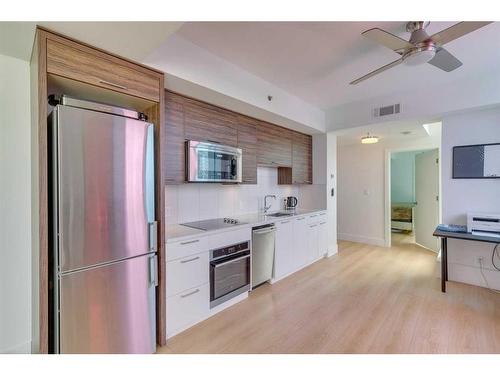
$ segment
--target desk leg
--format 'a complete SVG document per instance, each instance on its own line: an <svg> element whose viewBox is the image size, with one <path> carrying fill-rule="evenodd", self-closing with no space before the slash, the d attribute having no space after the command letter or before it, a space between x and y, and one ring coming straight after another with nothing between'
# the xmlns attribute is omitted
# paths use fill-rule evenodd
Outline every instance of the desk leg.
<svg viewBox="0 0 500 375"><path fill-rule="evenodd" d="M446 237L444 243L444 247L445 269L445 281L448 281L448 268L447 251L447 239Z"/></svg>
<svg viewBox="0 0 500 375"><path fill-rule="evenodd" d="M447 238L443 237L441 239L441 288L443 293L446 293L446 281L448 280L447 269Z"/></svg>

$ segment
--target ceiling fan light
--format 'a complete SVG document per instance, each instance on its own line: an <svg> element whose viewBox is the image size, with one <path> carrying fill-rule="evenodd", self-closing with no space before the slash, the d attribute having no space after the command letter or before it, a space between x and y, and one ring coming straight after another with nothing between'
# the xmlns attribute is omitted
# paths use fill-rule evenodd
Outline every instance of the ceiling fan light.
<svg viewBox="0 0 500 375"><path fill-rule="evenodd" d="M406 65L413 66L423 64L428 62L433 59L436 54L436 50L435 45L431 44L425 46L416 48L409 51L403 56L403 61Z"/></svg>
<svg viewBox="0 0 500 375"><path fill-rule="evenodd" d="M364 144L373 144L378 142L379 138L378 136L369 135L369 133L367 136L363 136L361 139L361 143Z"/></svg>

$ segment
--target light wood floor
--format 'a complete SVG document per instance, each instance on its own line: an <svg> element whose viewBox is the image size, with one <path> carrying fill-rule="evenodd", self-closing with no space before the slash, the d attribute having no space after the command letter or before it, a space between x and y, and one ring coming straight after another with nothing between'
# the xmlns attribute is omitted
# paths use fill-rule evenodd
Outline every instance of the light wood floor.
<svg viewBox="0 0 500 375"><path fill-rule="evenodd" d="M157 350L161 353L500 353L500 295L485 289L449 281L447 294L440 293L440 281L435 275L436 255L395 235L390 249L348 242L339 242L339 255L318 262L273 285L265 285L252 292L248 299L216 315L169 340L166 346Z"/></svg>

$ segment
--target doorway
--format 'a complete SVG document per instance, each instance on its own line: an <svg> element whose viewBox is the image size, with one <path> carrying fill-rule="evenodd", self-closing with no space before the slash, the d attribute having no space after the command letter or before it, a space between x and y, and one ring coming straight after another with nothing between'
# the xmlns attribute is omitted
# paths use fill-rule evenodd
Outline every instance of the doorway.
<svg viewBox="0 0 500 375"><path fill-rule="evenodd" d="M388 191L389 203L389 218L386 230L386 245L390 247L392 243L401 245L410 244L415 244L438 253L438 241L432 234L439 222L439 149L427 149L389 152L389 187Z"/></svg>

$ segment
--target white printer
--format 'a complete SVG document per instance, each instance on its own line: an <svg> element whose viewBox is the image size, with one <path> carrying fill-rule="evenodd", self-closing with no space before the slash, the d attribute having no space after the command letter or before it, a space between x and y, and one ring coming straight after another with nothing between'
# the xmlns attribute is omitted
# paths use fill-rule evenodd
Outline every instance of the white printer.
<svg viewBox="0 0 500 375"><path fill-rule="evenodd" d="M472 234L484 236L500 237L500 214L484 213L467 213L467 231Z"/></svg>

